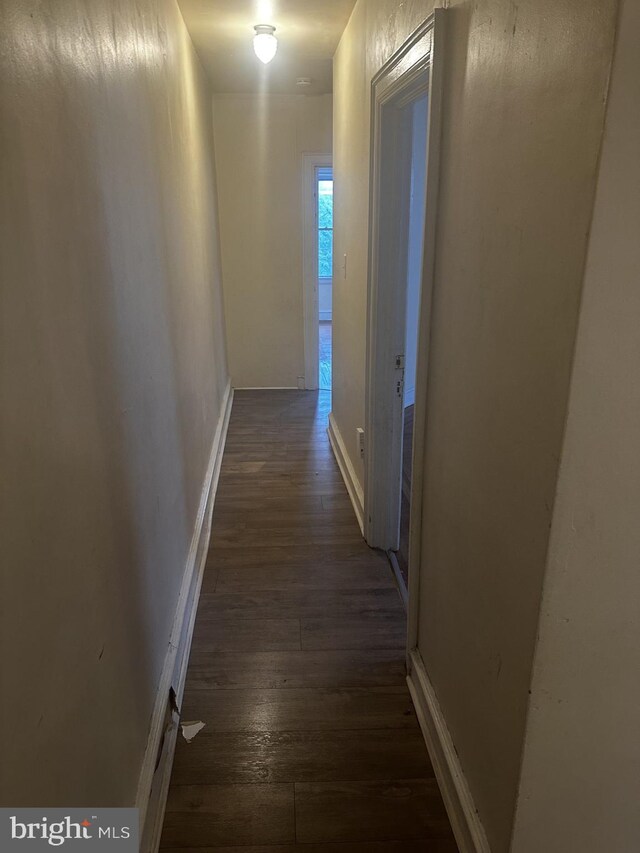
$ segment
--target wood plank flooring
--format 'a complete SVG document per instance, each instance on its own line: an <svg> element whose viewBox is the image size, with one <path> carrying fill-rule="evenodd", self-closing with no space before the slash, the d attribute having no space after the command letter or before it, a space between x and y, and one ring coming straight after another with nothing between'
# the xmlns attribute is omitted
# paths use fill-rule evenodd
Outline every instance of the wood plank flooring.
<svg viewBox="0 0 640 853"><path fill-rule="evenodd" d="M404 665L405 615L387 559L364 544L325 433L331 396L326 392L265 391L236 392L215 506L211 541L198 612L181 718L205 721L205 727L189 745L179 737L161 844L163 850L232 853L453 853L457 850L407 690Z"/></svg>

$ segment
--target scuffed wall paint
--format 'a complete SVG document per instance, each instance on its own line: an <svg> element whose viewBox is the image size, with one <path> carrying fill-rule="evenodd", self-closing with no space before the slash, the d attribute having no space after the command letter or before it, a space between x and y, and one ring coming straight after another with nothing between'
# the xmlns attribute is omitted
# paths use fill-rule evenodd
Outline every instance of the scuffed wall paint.
<svg viewBox="0 0 640 853"><path fill-rule="evenodd" d="M421 588L419 644L494 851L508 849L518 780L533 651L563 429L588 230L592 205L617 2L478 0L452 3L447 15L442 156L425 467L424 564ZM347 277L334 282L334 371L333 412L358 476L364 476L354 439L356 427L364 425L370 84L372 76L431 11L431 3L358 0L334 61L335 256L348 255Z"/></svg>
<svg viewBox="0 0 640 853"><path fill-rule="evenodd" d="M73 0L6 0L0 7L0 141L1 151L0 238L1 324L0 440L2 552L2 732L0 798L2 805L132 805L150 721L227 376L220 277L210 101L204 77L174 0L109 0L95 5Z"/></svg>

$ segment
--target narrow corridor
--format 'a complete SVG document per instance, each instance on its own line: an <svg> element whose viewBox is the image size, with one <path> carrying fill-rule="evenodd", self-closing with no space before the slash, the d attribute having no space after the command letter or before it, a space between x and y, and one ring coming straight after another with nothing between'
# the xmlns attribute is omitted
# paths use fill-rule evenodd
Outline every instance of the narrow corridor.
<svg viewBox="0 0 640 853"><path fill-rule="evenodd" d="M179 737L162 839L163 849L200 848L287 853L294 851L348 853L454 853L456 848L405 682L405 615L386 558L365 546L325 432L331 397L327 392L251 391L236 392L216 500L210 548L199 607L181 719L204 721L205 727L189 745Z"/></svg>

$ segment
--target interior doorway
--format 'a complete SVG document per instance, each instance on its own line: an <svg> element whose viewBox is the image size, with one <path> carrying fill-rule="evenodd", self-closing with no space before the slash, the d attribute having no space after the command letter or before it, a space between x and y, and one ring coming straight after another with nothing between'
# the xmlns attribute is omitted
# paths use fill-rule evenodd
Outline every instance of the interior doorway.
<svg viewBox="0 0 640 853"><path fill-rule="evenodd" d="M405 604L413 597L416 555L419 563L422 484L422 452L426 419L426 395L433 264L434 213L437 199L437 162L439 130L440 72L434 66L434 28L439 18L438 11L425 22L379 72L372 82L372 163L367 348L365 495L365 534L368 544L388 552Z"/></svg>
<svg viewBox="0 0 640 853"><path fill-rule="evenodd" d="M303 277L305 362L304 387L313 390L331 390L332 360L332 319L333 253L333 172L331 154L303 154Z"/></svg>
<svg viewBox="0 0 640 853"><path fill-rule="evenodd" d="M410 172L410 185L407 233L406 290L402 408L401 481L399 537L397 550L391 549L391 555L403 584L403 590L408 590L410 513L413 458L412 460L417 358L418 328L422 274L422 265L425 219L426 170L428 94L424 92L404 108L409 111L408 119L411 123Z"/></svg>
<svg viewBox="0 0 640 853"><path fill-rule="evenodd" d="M333 171L331 167L316 167L315 173L316 185L317 266L318 286L319 362L318 387L322 390L331 390L332 365L332 295L333 273Z"/></svg>

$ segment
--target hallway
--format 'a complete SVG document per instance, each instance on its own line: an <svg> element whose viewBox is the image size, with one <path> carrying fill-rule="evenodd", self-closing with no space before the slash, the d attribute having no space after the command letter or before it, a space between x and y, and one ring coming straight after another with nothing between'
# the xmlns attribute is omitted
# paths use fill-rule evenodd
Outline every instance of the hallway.
<svg viewBox="0 0 640 853"><path fill-rule="evenodd" d="M476 853L627 853L640 850L640 813L635 797L640 763L640 460L640 240L640 3L629 0L426 0L315 0L307 3L234 0L104 0L100 2L4 0L0 4L0 183L0 533L4 718L0 743L0 837L53 845L78 833L142 853ZM191 720L204 727L187 744L181 727Z"/></svg>
<svg viewBox="0 0 640 853"><path fill-rule="evenodd" d="M327 392L236 391L215 505L212 534L199 606L181 720L202 720L206 726L189 745L179 736L162 839L163 849L200 848L288 853L297 850L343 853L454 853L456 848L405 682L405 616L386 558L365 546L325 432L331 397Z"/></svg>

